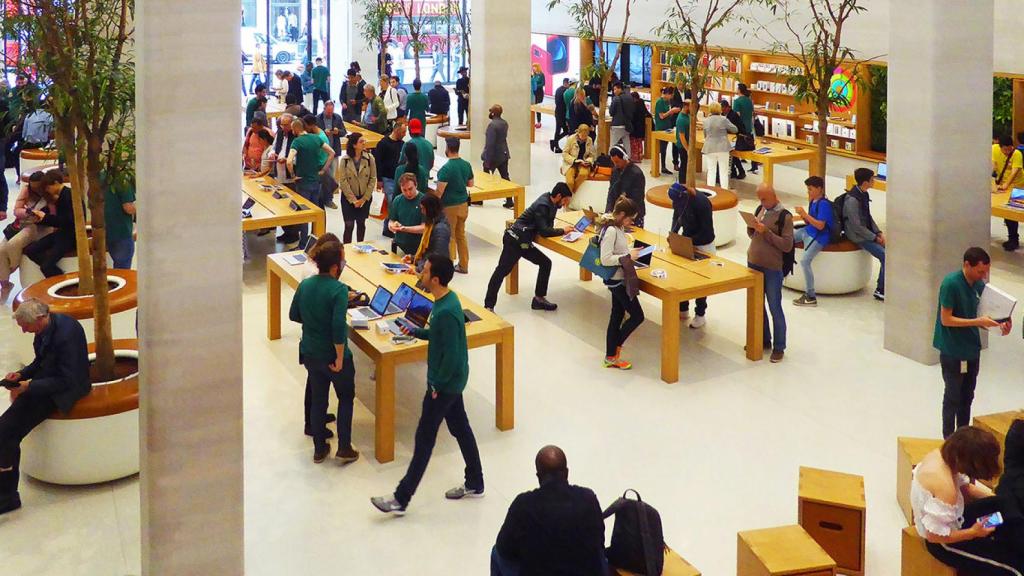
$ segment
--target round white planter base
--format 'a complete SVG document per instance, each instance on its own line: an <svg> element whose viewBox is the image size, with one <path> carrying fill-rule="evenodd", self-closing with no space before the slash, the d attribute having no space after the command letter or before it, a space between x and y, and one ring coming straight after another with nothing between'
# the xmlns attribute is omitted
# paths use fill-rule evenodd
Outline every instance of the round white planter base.
<svg viewBox="0 0 1024 576"><path fill-rule="evenodd" d="M816 293L829 295L853 293L867 287L871 279L871 264L872 258L864 249L854 251L822 251L814 260L812 265L814 276ZM786 277L783 283L785 287L802 292L806 289L805 279L800 264L804 252L802 248L795 249L796 263L793 274Z"/></svg>

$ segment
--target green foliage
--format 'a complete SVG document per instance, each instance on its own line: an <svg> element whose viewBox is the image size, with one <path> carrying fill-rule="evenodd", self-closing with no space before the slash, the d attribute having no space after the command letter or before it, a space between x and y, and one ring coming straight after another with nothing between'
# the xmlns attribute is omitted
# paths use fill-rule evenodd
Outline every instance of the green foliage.
<svg viewBox="0 0 1024 576"><path fill-rule="evenodd" d="M383 48L390 36L391 24L391 18L396 6L394 2L387 0L358 0L364 11L363 19L357 24L361 37L369 44L376 45L378 49Z"/></svg>
<svg viewBox="0 0 1024 576"><path fill-rule="evenodd" d="M993 136L1000 135L1012 135L1013 125L1013 80L1009 78L995 77L993 80Z"/></svg>
<svg viewBox="0 0 1024 576"><path fill-rule="evenodd" d="M871 97L870 102L871 126L870 142L872 151L884 153L887 151L887 67L873 65L868 67L870 79L869 84Z"/></svg>

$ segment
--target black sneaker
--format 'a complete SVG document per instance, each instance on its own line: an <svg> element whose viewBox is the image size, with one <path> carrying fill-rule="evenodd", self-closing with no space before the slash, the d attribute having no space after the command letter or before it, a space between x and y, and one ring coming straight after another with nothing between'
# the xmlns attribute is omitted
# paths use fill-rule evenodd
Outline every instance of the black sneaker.
<svg viewBox="0 0 1024 576"><path fill-rule="evenodd" d="M326 429L325 432L325 438L329 439L334 437L334 433L330 429ZM305 435L308 436L312 437L313 435L310 429L306 428L304 431Z"/></svg>
<svg viewBox="0 0 1024 576"><path fill-rule="evenodd" d="M1019 243L1019 239L1010 239L1002 244L1003 249L1011 252L1018 249L1020 245Z"/></svg>
<svg viewBox="0 0 1024 576"><path fill-rule="evenodd" d="M671 175L675 174L670 170L664 167L662 167L661 172L666 175Z"/></svg>
<svg viewBox="0 0 1024 576"><path fill-rule="evenodd" d="M0 515L20 509L22 505L18 491L8 496L0 499Z"/></svg>
<svg viewBox="0 0 1024 576"><path fill-rule="evenodd" d="M885 301L885 296L884 292L877 290L873 293L874 300L875 299L879 301Z"/></svg>
<svg viewBox="0 0 1024 576"><path fill-rule="evenodd" d="M534 310L555 311L557 309L557 305L548 301L546 298L538 297L534 297L532 301L531 308Z"/></svg>
<svg viewBox="0 0 1024 576"><path fill-rule="evenodd" d="M797 306L813 307L817 307L817 300L804 294L800 298L793 300L793 304Z"/></svg>
<svg viewBox="0 0 1024 576"><path fill-rule="evenodd" d="M360 453L352 448L351 446L343 447L339 446L335 456L344 464L352 463L359 459Z"/></svg>

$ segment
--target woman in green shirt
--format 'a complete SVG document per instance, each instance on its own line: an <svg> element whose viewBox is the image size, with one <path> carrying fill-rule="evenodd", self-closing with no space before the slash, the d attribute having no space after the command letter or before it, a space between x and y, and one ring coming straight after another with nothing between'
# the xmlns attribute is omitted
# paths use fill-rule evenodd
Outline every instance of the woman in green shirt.
<svg viewBox="0 0 1024 576"><path fill-rule="evenodd" d="M398 182L403 174L408 173L415 175L417 183L417 190L424 194L428 192L429 177L426 170L419 164L419 152L417 146L407 146L405 152L405 163L398 166L393 179Z"/></svg>

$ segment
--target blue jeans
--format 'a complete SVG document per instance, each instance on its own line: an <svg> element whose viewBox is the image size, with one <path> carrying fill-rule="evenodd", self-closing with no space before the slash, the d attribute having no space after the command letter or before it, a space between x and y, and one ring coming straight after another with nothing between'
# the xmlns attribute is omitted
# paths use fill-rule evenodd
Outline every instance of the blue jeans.
<svg viewBox="0 0 1024 576"><path fill-rule="evenodd" d="M812 239L807 227L797 229L794 235L794 241L804 244L804 253L803 257L800 261L800 265L805 279L805 294L810 298L816 298L814 286L814 279L812 267L812 262L817 255L823 250L824 246Z"/></svg>
<svg viewBox="0 0 1024 576"><path fill-rule="evenodd" d="M874 257L880 261L880 269L877 281L876 288L877 291L884 294L885 290L884 276L885 272L885 247L874 241L871 241L858 244L860 248L862 248Z"/></svg>
<svg viewBox="0 0 1024 576"><path fill-rule="evenodd" d="M118 269L130 269L134 255L135 243L133 238L131 236L124 238L107 242L107 248L113 262L113 268Z"/></svg>
<svg viewBox="0 0 1024 576"><path fill-rule="evenodd" d="M762 273L764 278L764 291L767 308L764 315L763 333L765 347L771 345L772 351L781 352L786 349L786 333L787 329L782 302L782 291L783 275L781 270L770 270L748 262L748 267ZM771 314L771 329L769 328L768 315L769 310ZM773 341L772 337L773 330L775 337Z"/></svg>

